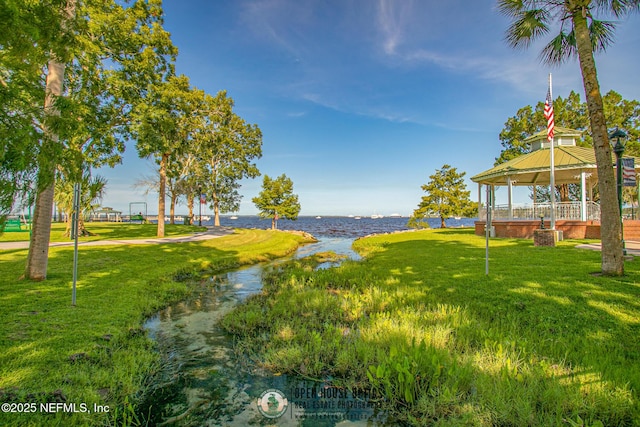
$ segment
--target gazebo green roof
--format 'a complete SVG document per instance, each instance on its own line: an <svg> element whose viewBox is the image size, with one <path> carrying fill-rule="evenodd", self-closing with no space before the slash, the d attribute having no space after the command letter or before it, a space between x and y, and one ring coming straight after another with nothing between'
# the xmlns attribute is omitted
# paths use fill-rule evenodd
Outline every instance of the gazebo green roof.
<svg viewBox="0 0 640 427"><path fill-rule="evenodd" d="M513 185L525 186L538 185L548 185L550 181L550 148L543 148L518 157L473 176L471 180L476 183L501 186L508 184L508 178ZM580 182L580 174L584 171L592 182L597 182L597 169L594 148L571 146L557 146L554 150L554 162L555 170L554 179L556 185ZM640 158L635 158L635 169L640 170ZM612 153L612 161L615 167L615 157ZM540 133L546 135L546 131ZM538 135L533 135L530 139Z"/></svg>

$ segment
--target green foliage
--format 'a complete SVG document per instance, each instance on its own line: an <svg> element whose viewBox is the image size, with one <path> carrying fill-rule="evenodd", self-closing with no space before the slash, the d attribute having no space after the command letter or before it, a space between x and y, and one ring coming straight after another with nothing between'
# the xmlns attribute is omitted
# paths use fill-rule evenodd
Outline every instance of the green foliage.
<svg viewBox="0 0 640 427"><path fill-rule="evenodd" d="M98 175L92 177L88 171L84 173L80 182L80 216L83 218L100 205L96 203L102 199L107 183L106 179ZM70 231L73 208L73 199L75 183L64 176L59 176L56 182L54 199L59 210L63 211L66 215L67 223L67 227ZM79 231L79 235L85 234L84 225L82 225Z"/></svg>
<svg viewBox="0 0 640 427"><path fill-rule="evenodd" d="M214 97L206 94L202 100L203 106L200 113L198 126L194 139L194 151L202 160L201 177L195 179L209 197L215 216L215 224L219 226L219 213L234 212L238 210L241 197L238 191L240 187L239 181L245 178L254 178L260 175L258 168L253 161L262 156L262 134L258 126L247 123L233 111L234 100L227 96L226 91L221 91Z"/></svg>
<svg viewBox="0 0 640 427"><path fill-rule="evenodd" d="M493 165L500 164L526 153L530 152L530 147L524 140L534 134L546 128L546 120L543 113L544 102L540 101L534 107L530 106L523 107L517 111L516 115L507 119L499 136L503 149ZM620 94L610 90L603 98L604 109L608 128L618 127L625 130L628 134L626 154L640 156L640 103L635 100L624 100ZM587 104L582 102L578 93L572 91L566 99L559 96L553 101L555 122L556 126L582 131L582 138L576 142L580 146L591 147L593 143L591 132Z"/></svg>
<svg viewBox="0 0 640 427"><path fill-rule="evenodd" d="M412 229L425 229L430 228L430 225L426 219L417 217L412 215L409 219L407 224L407 228L408 227Z"/></svg>
<svg viewBox="0 0 640 427"><path fill-rule="evenodd" d="M10 0L0 4L0 15L3 19L3 29L0 33L0 44L3 48L0 71L0 132L8 137L1 142L2 161L0 165L0 217L10 210L16 198L26 199L27 192L36 203L33 227L34 241L26 272L29 277L45 278L47 254L46 237L49 233L51 209L55 171L59 170L74 180L79 180L86 166L114 165L119 162L124 143L131 134L131 112L136 104L143 101L147 86L170 70L169 60L177 53L163 27L161 0L138 0L123 3L114 1L86 2L71 0L44 2Z"/></svg>
<svg viewBox="0 0 640 427"><path fill-rule="evenodd" d="M456 169L446 164L434 174L430 176L430 181L421 188L428 194L423 197L418 207L413 213L409 221L410 225L420 226L423 218L430 216L438 216L441 220L441 228L446 227L444 219L453 216L473 216L477 211L477 207L469 200L470 192L466 190L466 185L464 181L465 172L458 173Z"/></svg>
<svg viewBox="0 0 640 427"><path fill-rule="evenodd" d="M297 219L301 207L298 201L298 196L293 193L293 181L283 174L275 179L273 179L266 175L264 176L263 181L262 190L257 197L252 198L253 202L259 210L259 216L262 218L272 218L272 229L277 228L277 218L283 218L293 220Z"/></svg>
<svg viewBox="0 0 640 427"><path fill-rule="evenodd" d="M613 34L616 22L599 20L597 15L621 17L638 10L639 4L637 0L625 1L588 1L575 4L570 2L557 2L553 0L545 0L530 2L526 2L510 0L498 0L498 10L514 20L506 33L506 39L509 45L515 48L528 47L536 40L549 33L553 23L557 20L562 21L563 25L559 26L559 32L542 50L540 57L545 63L558 64L578 55L578 45L576 31L576 18L580 17L588 23L589 48L593 52L604 51L614 40Z"/></svg>
<svg viewBox="0 0 640 427"><path fill-rule="evenodd" d="M266 277L263 291L223 318L223 325L237 337L238 350L274 372L317 378L347 387L371 389L383 398L393 423L400 425L530 425L534 426L581 425L636 425L640 420L640 369L636 359L637 347L636 332L640 311L633 303L640 295L635 283L640 282L640 268L632 262L627 267L627 276L615 279L590 275L599 267L600 253L576 250L573 242L564 241L554 248L540 248L525 240L499 239L491 242L491 275L484 275L484 238L474 235L472 230L430 230L358 239L353 247L367 257L361 262L347 261L337 268L316 270L313 260L298 260L279 266Z"/></svg>
<svg viewBox="0 0 640 427"><path fill-rule="evenodd" d="M0 3L0 44L2 51L0 58L0 136L0 216L0 223L12 209L15 203L26 205L31 182L35 180L37 165L38 141L42 131L33 123L41 123L43 119L42 105L45 97L44 86L42 78L42 67L47 63L51 52L61 52L60 39L63 34L61 26L62 17L59 13L67 0L57 0L45 3L20 0L7 0Z"/></svg>

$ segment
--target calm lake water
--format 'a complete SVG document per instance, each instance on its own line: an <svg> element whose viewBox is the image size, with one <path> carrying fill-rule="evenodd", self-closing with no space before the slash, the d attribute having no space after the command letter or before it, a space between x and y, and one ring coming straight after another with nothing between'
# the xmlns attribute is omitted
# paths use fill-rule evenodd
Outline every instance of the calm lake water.
<svg viewBox="0 0 640 427"><path fill-rule="evenodd" d="M338 237L357 238L372 234L385 233L408 229L407 224L409 217L388 217L373 219L369 217L362 217L358 219L354 217L330 216L325 217L301 216L296 221L284 220L278 220L278 229L285 230L298 230L305 231L319 238L328 237ZM271 227L271 220L262 220L256 216L238 216L236 220L227 215L220 218L221 225L239 228L255 228L266 229ZM466 218L456 219L452 218L446 220L447 227L472 227L477 218ZM429 218L428 222L432 228L440 228L440 218ZM212 221L203 221L203 225L212 225Z"/></svg>

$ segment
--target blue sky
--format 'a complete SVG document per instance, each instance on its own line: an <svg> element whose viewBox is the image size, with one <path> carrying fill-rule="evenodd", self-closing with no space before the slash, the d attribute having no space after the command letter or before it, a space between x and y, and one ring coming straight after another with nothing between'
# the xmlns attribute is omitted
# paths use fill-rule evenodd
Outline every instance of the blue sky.
<svg viewBox="0 0 640 427"><path fill-rule="evenodd" d="M498 136L508 118L523 106L535 104L546 97L548 74L553 73L553 95L566 97L572 89L585 98L579 67L575 60L553 69L540 63L538 55L543 42L525 51L511 49L503 39L509 21L497 12L494 0L401 1L397 0L246 0L224 1L196 0L165 0L165 26L179 50L177 72L189 76L192 85L213 95L224 88L235 101L235 112L251 123L257 124L263 132L263 157L256 162L261 172L273 177L284 173L292 179L302 207L301 215L330 215L411 214L424 194L420 188L436 170L446 163L465 173L472 200L477 200L477 185L468 178L491 167L501 148ZM619 24L614 45L596 58L602 93L614 89L627 99L640 99L640 54L640 18L637 14ZM157 196L134 189L130 183L153 172L154 162L138 159L133 143L128 146L122 166L97 172L109 180L103 204L129 213L129 202L147 202L149 213L157 213ZM260 192L262 179L243 180L241 214L255 214L257 210L250 200ZM516 190L515 201L527 203L528 190ZM506 203L506 190L497 192L497 203ZM177 212L187 213L183 204Z"/></svg>

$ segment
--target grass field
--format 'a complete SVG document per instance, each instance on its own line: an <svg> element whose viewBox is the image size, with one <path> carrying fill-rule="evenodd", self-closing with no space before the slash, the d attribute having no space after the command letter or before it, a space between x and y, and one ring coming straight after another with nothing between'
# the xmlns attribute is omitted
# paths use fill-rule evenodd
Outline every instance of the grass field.
<svg viewBox="0 0 640 427"><path fill-rule="evenodd" d="M87 222L85 228L96 235L91 236L79 237L79 242L103 240L134 239L139 239L156 237L157 228L157 224L114 223L98 222ZM191 234L198 231L205 231L206 227L165 224L165 237L173 237ZM66 224L62 223L53 223L51 233L50 242L68 242L73 240L64 236ZM6 232L0 235L0 242L21 241L28 241L31 234L27 231L20 232Z"/></svg>
<svg viewBox="0 0 640 427"><path fill-rule="evenodd" d="M43 414L38 406L36 414L0 413L0 425L136 425L135 404L145 389L145 381L157 366L159 358L141 326L146 317L170 303L187 297L192 290L182 279L208 271L217 272L286 255L294 251L303 241L302 237L285 232L258 230L241 230L232 235L195 243L172 243L151 245L82 247L79 252L79 261L76 308L71 306L73 247L50 248L48 280L36 283L18 279L25 267L27 250L0 250L0 318L3 324L0 330L0 402L13 404L17 411L20 403L58 402L76 405L78 413L70 414L60 407L56 414ZM117 224L88 228L104 239L154 237L156 226ZM195 228L187 226L167 227L167 235L190 234ZM107 409L110 413L94 413L94 404Z"/></svg>
<svg viewBox="0 0 640 427"><path fill-rule="evenodd" d="M601 253L573 248L577 242L562 242L556 247L534 247L531 240L493 239L490 246L490 274L485 276L484 239L473 234L473 230L429 230L418 232L385 235L359 240L353 246L367 257L363 262L348 262L335 269L314 271L312 262L296 261L267 278L263 294L254 296L224 319L225 328L238 337L238 349L273 371L321 379L333 378L334 384L372 389L385 398L394 419L412 425L535 426L640 426L640 340L640 261L627 262L625 277L611 278L598 276Z"/></svg>

